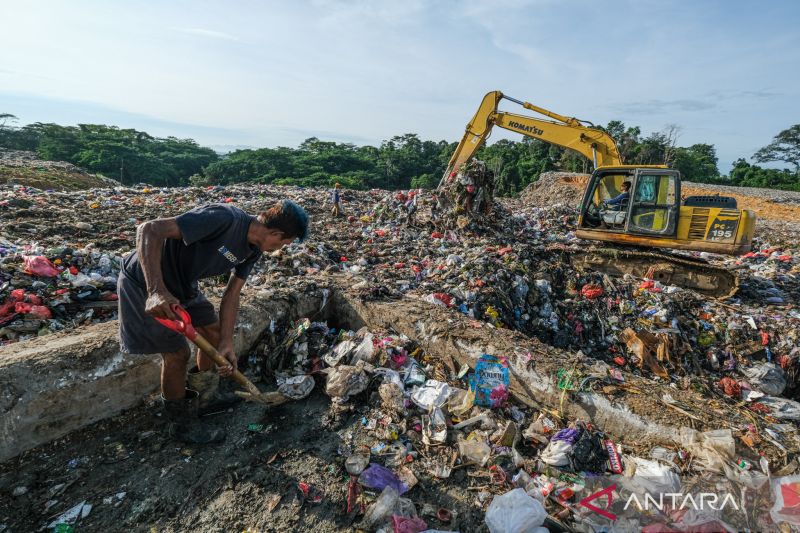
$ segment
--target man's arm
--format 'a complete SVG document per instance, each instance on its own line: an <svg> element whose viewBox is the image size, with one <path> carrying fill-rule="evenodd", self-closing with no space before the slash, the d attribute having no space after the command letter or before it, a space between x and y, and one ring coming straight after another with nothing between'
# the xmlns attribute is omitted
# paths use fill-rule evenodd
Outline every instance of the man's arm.
<svg viewBox="0 0 800 533"><path fill-rule="evenodd" d="M219 353L229 361L232 366L218 368L220 376L227 376L231 374L233 370L237 369L237 358L233 346L233 335L239 304L241 290L245 283L244 279L240 278L234 274L231 274L227 285L224 292L220 306L220 340L218 348Z"/></svg>
<svg viewBox="0 0 800 533"><path fill-rule="evenodd" d="M181 239L182 235L176 222L175 218L164 218L146 222L137 227L137 253L144 277L148 296L145 305L145 312L152 316L173 319L178 318L170 307L175 304L179 304L179 300L172 295L164 284L161 266L162 251L166 239Z"/></svg>
<svg viewBox="0 0 800 533"><path fill-rule="evenodd" d="M608 205L618 205L629 198L629 194L625 192L624 192L611 199L606 201L607 206Z"/></svg>

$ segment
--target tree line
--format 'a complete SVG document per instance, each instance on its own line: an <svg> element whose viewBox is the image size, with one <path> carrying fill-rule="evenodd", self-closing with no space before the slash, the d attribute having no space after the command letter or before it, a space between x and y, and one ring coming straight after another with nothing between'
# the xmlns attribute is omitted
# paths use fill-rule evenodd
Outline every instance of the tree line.
<svg viewBox="0 0 800 533"><path fill-rule="evenodd" d="M193 139L179 139L174 137L158 138L134 129L122 129L114 126L85 124L74 126L63 126L51 123L34 123L19 127L13 127L14 115L0 113L0 148L35 151L41 159L69 162L92 172L116 179L124 184L147 183L164 186L178 186L187 184L190 176L202 172L203 168L218 160L219 156L214 150L199 146Z"/></svg>
<svg viewBox="0 0 800 533"><path fill-rule="evenodd" d="M246 182L306 186L330 186L338 181L343 187L359 189L380 188L386 189L431 188L436 186L456 146L455 142L422 140L414 133L395 136L377 146L361 146L309 138L296 148L281 147L239 150L222 156L190 139L158 138L137 130L101 125L62 126L50 123L37 123L16 127L14 115L0 113L0 148L36 151L42 159L66 161L119 180L124 184L147 183L159 186L222 185ZM684 147L677 146L678 128L673 126L644 136L639 127L630 127L619 121L613 121L603 128L615 141L625 164L668 164L679 170L687 181L792 190L800 190L800 123L778 133L770 144L756 152L752 158L757 163L778 161L790 164L795 168L781 170L750 164L745 158L737 159L728 175L720 174L715 146L702 143ZM475 155L497 174L497 194L513 196L547 171L591 172L591 163L579 153L530 138L518 141L502 140L481 148Z"/></svg>

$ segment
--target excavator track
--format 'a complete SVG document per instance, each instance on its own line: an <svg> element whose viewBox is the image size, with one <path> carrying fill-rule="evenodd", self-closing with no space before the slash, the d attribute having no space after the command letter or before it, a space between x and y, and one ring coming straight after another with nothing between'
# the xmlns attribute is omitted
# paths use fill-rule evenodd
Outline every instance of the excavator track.
<svg viewBox="0 0 800 533"><path fill-rule="evenodd" d="M739 278L732 272L724 268L711 265L703 260L660 253L626 249L606 248L592 248L585 251L571 251L567 255L573 267L602 272L614 277L621 277L628 273L639 278L652 279L666 285L673 285L692 290L707 296L722 299L735 295L739 288Z"/></svg>

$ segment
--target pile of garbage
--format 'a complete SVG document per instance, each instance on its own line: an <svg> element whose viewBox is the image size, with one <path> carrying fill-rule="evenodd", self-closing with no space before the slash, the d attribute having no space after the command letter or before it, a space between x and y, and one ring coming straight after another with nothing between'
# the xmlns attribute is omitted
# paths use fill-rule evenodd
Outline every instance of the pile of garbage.
<svg viewBox="0 0 800 533"><path fill-rule="evenodd" d="M756 360L775 364L790 374L789 387L793 388L797 362L799 312L790 302L800 299L800 256L795 248L762 246L740 258L703 255L711 261L739 271L743 286L737 296L722 303L685 290L635 278L620 279L571 268L564 257L586 245L574 237L575 209L562 205L497 207L492 210L492 224L459 227L436 217L438 201L429 193L419 192L418 215L411 225L397 194L376 190L366 192L348 191L345 197L345 218L335 219L326 214L324 190L252 186L163 189L140 187L59 193L20 187L0 188L4 227L0 232L0 342L9 342L115 318L115 283L123 255L134 248L135 226L146 219L177 214L204 202L228 202L254 213L282 197L290 197L308 208L313 222L310 240L263 258L247 283L251 286L290 284L295 276L320 276L339 272L353 277L352 287L365 297L380 298L408 296L424 300L500 328L512 328L558 348L577 350L617 366L637 369L663 378L706 372L734 372ZM458 176L484 176L485 168L469 168ZM491 202L474 201L471 206L479 211ZM482 196L484 185L476 184L475 194Z"/></svg>
<svg viewBox="0 0 800 533"><path fill-rule="evenodd" d="M476 159L472 159L461 167L458 171L445 178L439 192L440 198L438 198L448 220L444 220L449 226L464 229L473 222L475 228L492 223L489 218L496 207L494 194L495 178L494 172L487 168L485 162Z"/></svg>
<svg viewBox="0 0 800 533"><path fill-rule="evenodd" d="M65 193L18 186L0 186L0 343L9 343L116 318L116 280L123 256L134 248L136 225L146 220L176 215L202 203L227 202L254 214L282 198L291 198L308 209L312 223L310 240L264 256L255 267L244 291L294 287L299 281L324 283L335 273L361 300L421 300L473 322L478 327L517 330L583 362L554 376L564 396L591 391L647 394L627 384L633 375L675 389L667 409L697 418L679 399L680 390L703 394L711 404L733 406L753 423L743 436L724 429L705 433L684 428L679 447L626 448L590 425L516 403L508 390L508 354L484 354L475 368L447 369L414 341L390 331L349 331L311 320L270 327L268 349L250 356L253 369L291 399L303 399L319 384L331 398L331 423L357 411L360 424L340 430L342 462L349 475L350 508L365 529L407 531L469 529L450 507L415 501L414 480L461 486L483 510L489 531L534 531L543 525L553 531L602 526L605 516L580 502L612 485L615 502L638 493L625 482L640 478L677 490L675 483L694 486L710 474L758 490L797 471L798 374L800 370L799 251L795 240L770 243L771 234L758 234L753 252L738 258L696 254L739 273L742 289L732 298L717 300L648 279L616 278L572 267L564 258L588 245L575 237L576 210L563 204L534 206L512 200L493 199L485 167L470 167L451 183L453 194L446 198L427 191L400 191L344 191L344 217L331 217L325 190L257 185L195 188L117 187ZM703 517L659 517L660 523L686 526ZM224 280L209 280L201 284L210 296L218 295ZM712 518L740 530L739 518L719 515ZM747 524L752 529L766 529L764 515ZM783 457L758 453L767 444Z"/></svg>
<svg viewBox="0 0 800 533"><path fill-rule="evenodd" d="M117 310L116 283L122 256L96 250L89 246L77 250L67 247L44 248L36 244L20 247L6 241L0 243L0 263L5 268L0 275L0 292L4 297L0 306L0 340L8 341L33 336L39 336L97 321L115 318Z"/></svg>
<svg viewBox="0 0 800 533"><path fill-rule="evenodd" d="M450 494L456 492L484 513L485 526L493 533L525 531L598 531L612 524L619 530L671 531L769 529L782 521L795 522L788 507L773 507L769 495L770 485L780 487L795 482L795 463L778 470L755 448L763 438L797 439L796 427L788 423L771 424L762 438L754 427L743 439L751 448L737 447L731 428L703 432L681 427L680 446L623 447L592 424L561 419L557 414L520 405L509 395L509 363L503 355L482 354L473 371L466 367L452 374L415 341L393 332L363 328L359 331L339 330L324 323L303 319L277 335L252 362L272 369L279 389L297 399L311 394L317 380L331 399L331 417L357 421L338 430L340 465L347 473L347 512L358 529L383 532L461 531L478 529L473 516L459 516L460 505L445 506L430 497L430 488ZM712 489L722 495L716 506L687 512L684 499L643 513L654 494L690 495L691 500ZM776 376L767 370L751 377L765 393L780 394ZM427 491L413 490L421 480Z"/></svg>

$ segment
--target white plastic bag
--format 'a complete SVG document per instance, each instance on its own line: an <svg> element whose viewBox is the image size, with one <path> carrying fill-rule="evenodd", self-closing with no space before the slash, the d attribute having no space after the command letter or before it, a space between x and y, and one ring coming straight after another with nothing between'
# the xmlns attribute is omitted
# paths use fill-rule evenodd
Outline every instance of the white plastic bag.
<svg viewBox="0 0 800 533"><path fill-rule="evenodd" d="M486 513L485 522L491 533L535 533L539 527L544 523L547 513L540 502L527 494L524 489L518 488L502 495L494 497Z"/></svg>
<svg viewBox="0 0 800 533"><path fill-rule="evenodd" d="M284 395L294 400L297 400L305 398L311 394L315 384L314 378L310 375L300 375L278 380L278 391Z"/></svg>
<svg viewBox="0 0 800 533"><path fill-rule="evenodd" d="M428 380L423 386L414 390L411 396L412 401L417 405L422 408L429 411L434 408L439 408L443 406L450 394L450 387L445 383L434 380Z"/></svg>
<svg viewBox="0 0 800 533"><path fill-rule="evenodd" d="M750 367L744 369L743 372L747 378L749 384L759 391L769 396L779 396L784 390L787 384L786 375L782 368L772 363L766 362L759 362Z"/></svg>
<svg viewBox="0 0 800 533"><path fill-rule="evenodd" d="M723 429L700 432L687 427L681 427L679 431L682 446L694 455L700 465L709 470L724 473L723 464L733 459L735 455L735 442L730 429Z"/></svg>
<svg viewBox="0 0 800 533"><path fill-rule="evenodd" d="M619 480L631 491L643 495L647 493L654 494L680 492L681 482L677 473L668 466L659 462L633 456L626 456L626 466L630 465L635 472L634 477L624 477Z"/></svg>
<svg viewBox="0 0 800 533"><path fill-rule="evenodd" d="M770 408L772 415L779 419L785 419L799 421L800 419L800 403L795 401L780 397L767 396L760 399L759 402Z"/></svg>
<svg viewBox="0 0 800 533"><path fill-rule="evenodd" d="M552 466L565 466L569 465L569 459L568 455L574 445L562 440L551 440L548 445L543 451L540 456L540 458L543 462Z"/></svg>

